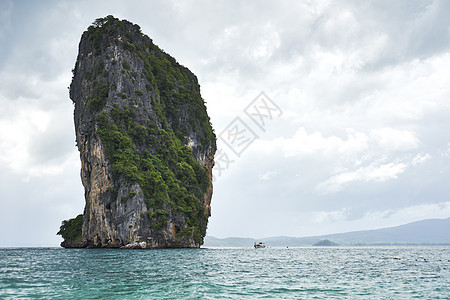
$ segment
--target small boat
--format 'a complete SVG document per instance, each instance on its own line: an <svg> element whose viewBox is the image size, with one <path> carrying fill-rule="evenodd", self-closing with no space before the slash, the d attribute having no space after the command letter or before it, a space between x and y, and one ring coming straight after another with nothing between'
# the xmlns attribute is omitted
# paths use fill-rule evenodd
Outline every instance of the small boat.
<svg viewBox="0 0 450 300"><path fill-rule="evenodd" d="M262 242L256 243L255 241L254 246L255 249L261 248L265 248L266 247L264 243Z"/></svg>

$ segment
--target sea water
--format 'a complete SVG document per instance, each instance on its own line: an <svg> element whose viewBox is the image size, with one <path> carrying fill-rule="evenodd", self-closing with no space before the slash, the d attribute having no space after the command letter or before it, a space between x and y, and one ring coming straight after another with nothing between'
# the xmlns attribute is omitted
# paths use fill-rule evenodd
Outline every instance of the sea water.
<svg viewBox="0 0 450 300"><path fill-rule="evenodd" d="M241 248L219 249L172 249L142 250L35 248L0 249L0 298L83 299L244 299L266 298L277 299L450 299L450 247L437 247L325 247L245 249Z"/></svg>

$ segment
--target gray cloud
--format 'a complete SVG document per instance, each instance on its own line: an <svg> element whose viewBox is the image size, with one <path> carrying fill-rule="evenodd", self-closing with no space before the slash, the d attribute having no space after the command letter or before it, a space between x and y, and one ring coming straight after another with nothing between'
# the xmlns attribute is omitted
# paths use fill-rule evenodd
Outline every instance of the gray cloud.
<svg viewBox="0 0 450 300"><path fill-rule="evenodd" d="M263 90L283 109L283 115L269 124L265 133L256 128L259 138L216 180L209 234L223 236L305 235L395 225L430 217L448 217L450 213L448 179L450 132L447 121L450 111L448 82L450 77L450 6L449 1L334 1L324 2L260 1L256 3L237 1L86 1L1 1L0 6L0 127L1 211L0 228L14 228L0 235L5 238L0 245L22 245L29 228L33 227L33 237L28 243L57 245L59 238L54 236L61 221L81 213L84 202L73 132L72 107L67 91L81 33L97 18L111 14L138 24L162 48L198 75L216 133L220 133L237 115L246 118L242 110Z"/></svg>

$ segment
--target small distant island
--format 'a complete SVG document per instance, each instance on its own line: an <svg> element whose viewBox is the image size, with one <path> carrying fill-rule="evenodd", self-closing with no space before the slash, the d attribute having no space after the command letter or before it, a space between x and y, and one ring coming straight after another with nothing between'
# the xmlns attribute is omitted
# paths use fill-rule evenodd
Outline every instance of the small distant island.
<svg viewBox="0 0 450 300"><path fill-rule="evenodd" d="M321 240L314 244L312 245L315 246L338 246L338 244L331 241L327 239L323 239L325 240Z"/></svg>

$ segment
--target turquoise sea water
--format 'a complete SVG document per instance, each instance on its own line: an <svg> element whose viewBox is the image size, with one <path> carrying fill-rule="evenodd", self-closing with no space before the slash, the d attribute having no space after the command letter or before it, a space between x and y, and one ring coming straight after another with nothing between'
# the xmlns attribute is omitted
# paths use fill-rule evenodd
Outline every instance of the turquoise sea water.
<svg viewBox="0 0 450 300"><path fill-rule="evenodd" d="M0 249L0 299L16 298L105 299L251 299L258 298L285 299L450 299L450 247L349 247L311 248L228 249L169 249L147 250L81 249L44 249L38 248Z"/></svg>

